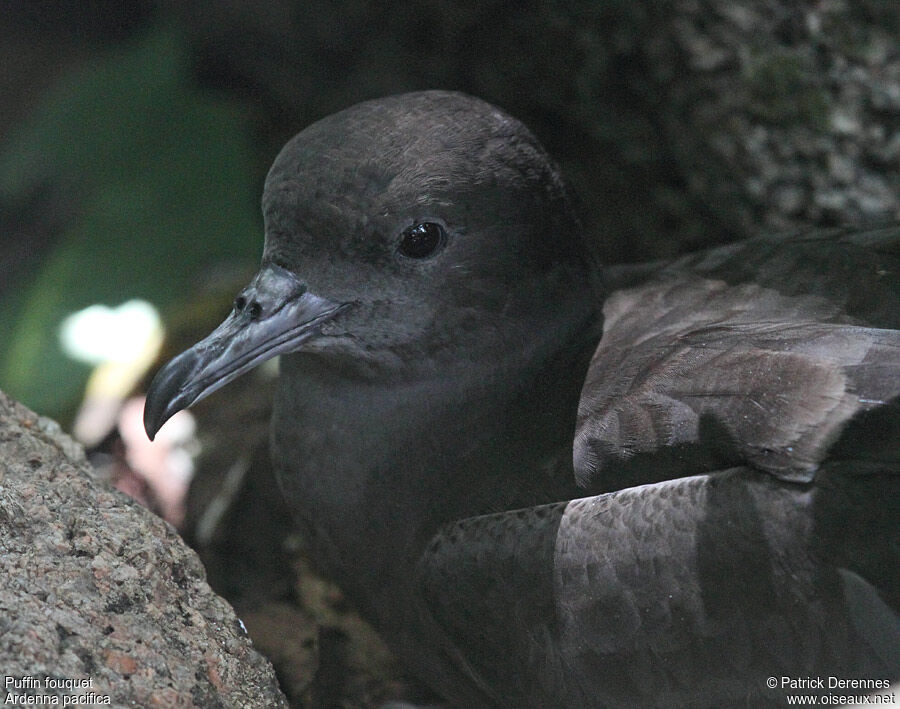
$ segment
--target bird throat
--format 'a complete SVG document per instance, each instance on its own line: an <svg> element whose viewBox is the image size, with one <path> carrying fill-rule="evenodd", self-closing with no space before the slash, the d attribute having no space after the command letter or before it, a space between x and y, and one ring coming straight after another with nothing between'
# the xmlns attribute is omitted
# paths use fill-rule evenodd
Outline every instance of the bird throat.
<svg viewBox="0 0 900 709"><path fill-rule="evenodd" d="M317 562L366 612L381 614L365 606L414 575L415 564L430 537L445 523L465 517L577 497L571 460L572 440L581 385L600 332L591 314L565 329L557 328L528 357L484 358L416 379L390 383L350 377L316 357L297 354L283 357L273 425L274 460L280 461L279 480L286 499L308 536Z"/></svg>

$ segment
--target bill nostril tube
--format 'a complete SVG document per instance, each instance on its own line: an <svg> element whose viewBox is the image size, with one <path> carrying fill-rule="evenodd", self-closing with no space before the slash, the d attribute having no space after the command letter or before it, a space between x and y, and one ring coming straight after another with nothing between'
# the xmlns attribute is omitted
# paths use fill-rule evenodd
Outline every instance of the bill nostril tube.
<svg viewBox="0 0 900 709"><path fill-rule="evenodd" d="M245 309L251 320L258 320L262 314L262 305L256 300L248 302L246 296L240 295L234 300L234 311L238 314L244 313Z"/></svg>

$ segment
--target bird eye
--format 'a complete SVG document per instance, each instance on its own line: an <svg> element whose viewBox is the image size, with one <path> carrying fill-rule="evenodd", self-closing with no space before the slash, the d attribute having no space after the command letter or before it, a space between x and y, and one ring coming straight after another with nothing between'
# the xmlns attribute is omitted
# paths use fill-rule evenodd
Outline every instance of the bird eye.
<svg viewBox="0 0 900 709"><path fill-rule="evenodd" d="M410 258L421 259L431 255L445 242L445 231L441 225L433 222L423 222L414 225L404 230L399 247L400 254Z"/></svg>

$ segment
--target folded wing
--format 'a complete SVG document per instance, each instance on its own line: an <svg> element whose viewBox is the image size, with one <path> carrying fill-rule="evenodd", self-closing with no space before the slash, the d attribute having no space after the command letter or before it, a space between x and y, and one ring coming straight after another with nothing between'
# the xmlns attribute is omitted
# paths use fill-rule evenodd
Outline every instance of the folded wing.
<svg viewBox="0 0 900 709"><path fill-rule="evenodd" d="M896 398L900 392L900 284L900 232L895 229L788 239L758 239L690 256L664 267L645 269L638 278L618 278L631 286L614 292L604 304L604 335L593 358L583 390L574 445L576 480L587 489L613 489L746 463L784 480L810 481L840 434L855 418ZM896 461L897 445L881 452Z"/></svg>
<svg viewBox="0 0 900 709"><path fill-rule="evenodd" d="M557 504L465 520L446 527L434 540L419 566L420 592L428 611L467 662L466 669L483 688L491 687L493 701L504 706L719 706L783 704L786 689L766 686L767 677L829 676L897 679L900 675L900 616L890 588L897 588L900 506L896 494L897 480L878 475L853 480L853 493L838 481L823 487L788 484L748 468L737 468ZM845 479L838 465L826 462L821 476Z"/></svg>

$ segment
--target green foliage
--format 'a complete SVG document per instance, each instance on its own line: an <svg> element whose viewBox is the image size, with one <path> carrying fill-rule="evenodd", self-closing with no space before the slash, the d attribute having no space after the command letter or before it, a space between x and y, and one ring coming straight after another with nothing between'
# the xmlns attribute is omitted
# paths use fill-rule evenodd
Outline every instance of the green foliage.
<svg viewBox="0 0 900 709"><path fill-rule="evenodd" d="M148 299L165 313L208 267L220 260L258 259L261 232L251 150L246 118L238 109L199 91L190 81L184 47L175 33L160 32L135 45L106 55L64 79L48 93L32 120L0 146L0 198L13 198L39 181L63 181L77 186L77 214L33 280L10 289L14 294L0 304L0 387L44 414L62 416L76 404L87 373L86 368L67 359L58 346L58 325L67 314L96 302L114 305L134 297Z"/></svg>

